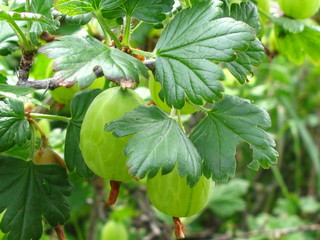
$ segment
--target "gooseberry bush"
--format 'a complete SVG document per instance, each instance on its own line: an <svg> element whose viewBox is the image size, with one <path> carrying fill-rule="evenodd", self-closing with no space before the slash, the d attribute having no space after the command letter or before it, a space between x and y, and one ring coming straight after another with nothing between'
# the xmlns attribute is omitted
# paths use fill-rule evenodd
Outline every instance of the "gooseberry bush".
<svg viewBox="0 0 320 240"><path fill-rule="evenodd" d="M256 1L198 0L175 1L171 0L42 0L10 1L1 1L0 18L0 56L13 55L21 52L20 64L15 76L0 68L0 180L0 212L2 216L0 228L9 240L18 240L40 239L43 233L43 222L55 228L59 239L64 239L62 226L70 219L70 207L67 199L74 187L69 181L70 174L76 174L86 181L96 175L111 182L108 204L115 204L121 183L146 179L145 183L150 202L160 211L174 218L176 238L184 238L184 228L179 218L191 216L204 209L214 189L215 182L224 182L234 175L236 170L235 148L242 142L249 144L253 155L248 167L254 170L268 168L277 162L277 153L274 139L266 130L272 125L267 111L248 100L225 93L223 81L226 73L231 74L240 84L245 84L265 57L265 50L261 42L264 24L268 21L275 23L274 32L277 43L277 49L290 59L301 61L306 57L318 62L316 49L312 51L307 43L299 39L316 38L320 31L314 27L285 16L270 16L267 1ZM66 122L66 135L63 140L64 150L63 158L54 151L48 138L50 127L47 121ZM142 29L147 27L159 33L159 39L151 51L138 49L134 39L147 37ZM183 119L190 114L202 115L202 120L189 132L185 130ZM52 97L70 112L51 111L49 102L44 100L44 96ZM124 225L118 222L112 222L103 229L103 236L107 236L109 227L116 234L115 226L120 225L123 232ZM296 41L303 51L298 53L291 51L289 41ZM64 25L74 25L79 30L69 34ZM148 94L141 94L140 89L149 89ZM295 17L295 12L290 10L288 16ZM122 238L127 239L127 232Z"/></svg>

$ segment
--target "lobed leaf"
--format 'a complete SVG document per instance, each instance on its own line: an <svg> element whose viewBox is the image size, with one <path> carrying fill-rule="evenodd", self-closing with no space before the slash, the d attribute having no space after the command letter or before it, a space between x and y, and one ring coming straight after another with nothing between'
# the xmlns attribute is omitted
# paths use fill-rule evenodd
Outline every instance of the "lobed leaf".
<svg viewBox="0 0 320 240"><path fill-rule="evenodd" d="M49 58L55 58L54 68L57 72L53 78L59 81L78 81L79 87L83 89L91 85L92 83L97 77L94 72L97 67L101 67L106 78L111 79L124 79L139 82L139 74L141 74L145 77L148 77L148 72L144 64L135 58L117 49L109 47L90 36L80 36L72 35L58 38L59 40L45 45L38 50L42 53L46 53Z"/></svg>
<svg viewBox="0 0 320 240"><path fill-rule="evenodd" d="M253 66L258 66L262 61L264 54L264 48L259 39L257 37L254 41L250 42L248 48L243 51L237 51L235 60L231 62L226 62L226 66L233 76L242 84L248 81L246 76L253 73ZM255 30L257 35L260 31L259 13L255 4L251 2L243 2L239 4L232 4L230 8L229 16L239 21L245 22Z"/></svg>
<svg viewBox="0 0 320 240"><path fill-rule="evenodd" d="M1 56L5 56L13 52L19 48L18 43L18 38L10 27L8 23L3 21L0 21L0 30L1 28L0 37L0 54Z"/></svg>
<svg viewBox="0 0 320 240"><path fill-rule="evenodd" d="M275 143L271 136L262 129L270 127L271 123L268 113L263 109L255 105L244 99L234 96L226 95L221 101L217 102L202 121L193 131L190 136L191 141L193 142L202 158L204 159L203 166L203 172L206 177L210 177L217 181L225 181L234 174L236 166L235 155L237 145L241 142L247 142L253 150L253 160L248 167L258 170L259 165L266 169L275 163L278 155L274 147Z"/></svg>
<svg viewBox="0 0 320 240"><path fill-rule="evenodd" d="M79 176L88 178L93 176L92 172L87 166L84 160L79 147L80 137L80 131L83 119L88 108L93 100L97 95L103 91L102 89L94 89L90 90L85 90L78 93L72 98L70 110L71 112L71 119L68 125L65 143L65 149L64 154L66 163L69 170L72 171L76 168L77 173Z"/></svg>
<svg viewBox="0 0 320 240"><path fill-rule="evenodd" d="M152 106L148 107L141 105L134 110L127 113L122 117L107 124L105 128L106 131L113 131L114 136L121 137L134 134L128 142L124 150L125 155L129 156L127 163L130 172L134 177L142 178L148 175L148 177L154 177L161 168L163 174L167 174L173 170L177 163L180 177L187 177L187 182L191 187L198 181L201 175L201 159L196 149L175 120L171 118L156 106Z"/></svg>
<svg viewBox="0 0 320 240"><path fill-rule="evenodd" d="M24 113L24 107L22 102L14 101L16 100L7 99L0 102L0 137L1 135L0 142L0 152L2 152L9 149L15 145L22 145L31 138L31 133L28 122L25 118Z"/></svg>
<svg viewBox="0 0 320 240"><path fill-rule="evenodd" d="M56 226L59 224L63 224L68 220L70 209L66 197L70 195L71 191L71 186L65 169L60 166L55 164L45 165L36 165L31 162L11 157L0 155L0 180L2 184L0 186L0 213L5 211L0 226L1 231L8 234L8 239L12 240L31 239L40 239L42 232L42 215L51 226Z"/></svg>
<svg viewBox="0 0 320 240"><path fill-rule="evenodd" d="M104 17L111 19L125 16L132 16L137 18L142 21L152 23L156 23L160 22L166 18L165 13L170 12L172 9L174 2L173 0L128 0L116 8L102 11Z"/></svg>
<svg viewBox="0 0 320 240"><path fill-rule="evenodd" d="M203 104L203 99L208 102L212 102L221 98L223 89L219 81L223 79L223 74L220 68L214 63L207 60L216 61L230 62L236 59L236 52L246 50L251 42L255 40L255 30L243 22L237 21L231 18L224 18L216 19L222 15L221 1L204 1L190 8L182 9L167 26L164 30L156 47L156 80L160 82L163 88L160 94L161 98L166 100L169 106L173 106L178 109L182 108L185 102L186 95L191 102L198 104Z"/></svg>

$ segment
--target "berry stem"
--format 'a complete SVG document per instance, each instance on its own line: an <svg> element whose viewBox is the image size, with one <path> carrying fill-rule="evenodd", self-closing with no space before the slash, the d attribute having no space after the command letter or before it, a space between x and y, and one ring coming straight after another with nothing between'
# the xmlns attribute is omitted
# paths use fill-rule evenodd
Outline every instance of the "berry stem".
<svg viewBox="0 0 320 240"><path fill-rule="evenodd" d="M173 219L175 227L175 236L179 239L184 239L185 237L185 231L184 226L181 221L178 217L173 217Z"/></svg>
<svg viewBox="0 0 320 240"><path fill-rule="evenodd" d="M64 231L62 225L58 225L55 227L55 231L59 240L66 240L64 233Z"/></svg>
<svg viewBox="0 0 320 240"><path fill-rule="evenodd" d="M107 203L108 205L112 205L116 202L119 192L120 187L122 182L120 181L116 181L110 180L110 184L111 188L108 199Z"/></svg>

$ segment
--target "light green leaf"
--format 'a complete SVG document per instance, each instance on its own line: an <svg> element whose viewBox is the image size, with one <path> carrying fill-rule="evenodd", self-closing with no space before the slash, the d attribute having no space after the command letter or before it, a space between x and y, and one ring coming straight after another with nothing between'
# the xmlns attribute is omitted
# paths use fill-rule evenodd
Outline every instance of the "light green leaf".
<svg viewBox="0 0 320 240"><path fill-rule="evenodd" d="M58 40L47 44L40 48L38 52L46 53L49 58L55 58L54 70L58 71L53 78L60 81L78 81L80 89L83 89L91 85L92 83L97 77L94 72L97 67L101 67L106 78L117 81L123 79L139 82L139 74L141 74L145 77L148 77L148 72L144 64L135 58L117 49L109 47L90 36L81 36L71 35L58 38Z"/></svg>
<svg viewBox="0 0 320 240"><path fill-rule="evenodd" d="M31 134L29 124L24 115L24 105L20 102L9 99L5 100L0 102L0 137L1 135L0 142L0 152L7 150L14 146L16 144L21 146L21 145L31 138Z"/></svg>
<svg viewBox="0 0 320 240"><path fill-rule="evenodd" d="M70 195L71 189L67 174L65 169L55 164L45 165L36 165L29 161L29 162L19 159L0 155L0 180L2 184L0 186L0 213L5 210L0 226L1 230L5 233L9 233L7 238L11 240L34 239L39 239L42 234L42 215L51 226L56 226L59 224L63 224L68 220L70 211L66 196Z"/></svg>
<svg viewBox="0 0 320 240"><path fill-rule="evenodd" d="M135 17L142 21L151 23L155 23L160 22L166 18L165 13L170 12L172 9L174 2L173 0L127 0L121 5L115 9L107 10L102 11L104 17L111 19L125 16L126 15Z"/></svg>
<svg viewBox="0 0 320 240"><path fill-rule="evenodd" d="M278 25L275 25L275 31L276 41L278 45L279 51L291 61L298 64L302 64L307 57L315 64L320 65L320 47L319 49L320 41L320 26L313 26L305 25L305 26L302 32L294 33L288 31L284 28Z"/></svg>
<svg viewBox="0 0 320 240"><path fill-rule="evenodd" d="M25 12L18 12L4 11L0 10L0 20L11 21L29 21L42 23L47 25L50 26L55 29L59 27L60 24L59 21L50 19L41 14Z"/></svg>
<svg viewBox="0 0 320 240"><path fill-rule="evenodd" d="M231 217L234 213L242 211L245 209L246 204L243 197L247 192L249 187L249 182L245 180L241 179L231 179L229 183L223 184L217 184L215 187L213 196L209 203L208 208L212 210L214 213L220 217Z"/></svg>
<svg viewBox="0 0 320 240"><path fill-rule="evenodd" d="M193 131L190 136L191 141L193 142L204 161L203 173L207 177L211 177L217 181L226 181L230 177L234 175L236 166L235 155L237 145L241 142L247 142L253 150L253 160L249 166L256 170L261 166L266 169L275 163L278 155L274 147L275 143L271 136L262 129L269 127L271 123L269 115L264 109L252 104L247 100L239 98L234 96L226 95L221 101L217 102L202 121Z"/></svg>
<svg viewBox="0 0 320 240"><path fill-rule="evenodd" d="M122 117L113 121L106 125L105 131L113 131L113 135L117 137L121 137L134 134L128 142L124 150L125 155L130 155L127 164L130 167L129 172L135 177L142 178L148 175L148 177L154 177L161 168L163 175L172 171L177 163L180 177L187 177L187 183L192 186L198 181L201 174L201 160L197 151L191 142L179 126L177 122L157 107L153 106L148 107L141 105L134 110L127 113Z"/></svg>
<svg viewBox="0 0 320 240"><path fill-rule="evenodd" d="M73 16L86 13L91 12L99 11L103 9L110 9L114 8L118 6L126 0L71 0L73 1L67 0L60 0L55 3L55 8L61 12L70 16Z"/></svg>
<svg viewBox="0 0 320 240"><path fill-rule="evenodd" d="M173 106L178 109L181 109L185 103L186 95L191 102L198 104L203 104L203 99L208 102L212 102L221 98L223 89L219 81L223 79L223 75L219 67L214 63L208 60L230 62L236 59L236 52L244 50L248 48L250 42L255 40L255 30L243 22L236 21L231 18L225 18L215 19L222 14L219 1L204 1L190 8L182 9L167 26L164 30L156 47L156 80L160 82L163 88L160 96L165 99L169 106Z"/></svg>

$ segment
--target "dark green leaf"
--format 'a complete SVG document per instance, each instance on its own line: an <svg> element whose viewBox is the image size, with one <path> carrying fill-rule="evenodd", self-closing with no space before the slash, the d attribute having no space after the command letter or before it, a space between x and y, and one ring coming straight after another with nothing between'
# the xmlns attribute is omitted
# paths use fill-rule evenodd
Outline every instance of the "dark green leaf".
<svg viewBox="0 0 320 240"><path fill-rule="evenodd" d="M135 17L142 21L153 23L161 22L166 17L165 13L170 12L172 9L174 2L173 0L126 0L122 5L115 9L102 11L104 17L112 19L115 18L122 17L126 15Z"/></svg>
<svg viewBox="0 0 320 240"><path fill-rule="evenodd" d="M79 176L88 178L93 176L93 174L90 170L85 163L79 148L80 136L80 131L82 122L86 112L91 103L96 96L104 90L98 89L94 89L92 90L88 90L82 91L76 94L73 98L71 102L71 113L72 117L67 128L67 131L65 143L65 150L64 152L65 156L65 160L68 168L71 172L75 167Z"/></svg>
<svg viewBox="0 0 320 240"><path fill-rule="evenodd" d="M277 153L274 147L275 143L271 136L261 128L270 127L270 118L268 114L264 109L252 104L248 101L234 96L226 95L221 101L217 102L209 112L207 117L203 119L201 123L194 129L190 136L191 141L193 142L204 161L203 172L205 176L210 177L217 181L225 181L234 174L236 166L235 155L237 145L241 142L247 142L253 150L253 161L249 164L250 168L257 170L260 164L263 168L267 168L276 163L277 157Z"/></svg>
<svg viewBox="0 0 320 240"><path fill-rule="evenodd" d="M246 50L250 42L255 40L255 31L245 23L237 21L231 18L225 18L215 19L222 14L219 1L205 1L198 4L191 8L187 8L180 11L164 30L157 44L156 49L157 58L156 61L156 80L160 82L163 87L163 91L162 95L169 106L173 106L178 109L182 108L185 102L186 96L195 104L203 104L203 99L208 102L212 102L221 98L223 89L219 81L223 79L223 74L219 67L214 63L208 60L228 62L235 60L237 51Z"/></svg>
<svg viewBox="0 0 320 240"><path fill-rule="evenodd" d="M259 19L260 19L259 15L258 10L255 4L249 1L250 2L242 2L239 4L232 4L230 8L230 14L229 16L239 21L245 22L246 23L250 26L255 29L257 35L259 33L261 28L260 25Z"/></svg>
<svg viewBox="0 0 320 240"><path fill-rule="evenodd" d="M54 67L58 72L54 75L54 78L60 81L62 80L67 81L78 81L80 89L88 87L92 84L93 80L97 78L93 70L100 65L106 78L111 79L122 79L122 78L135 81L139 81L139 73L146 77L148 76L148 72L144 64L135 58L117 49L108 47L97 40L90 36L71 36L58 37L58 40L47 44L40 48L39 52L46 53L49 58L55 58Z"/></svg>
<svg viewBox="0 0 320 240"><path fill-rule="evenodd" d="M61 12L70 16L80 15L81 14L85 14L89 12L93 12L98 11L105 9L110 9L118 7L119 5L125 1L126 0L72 0L74 1L66 0L60 0L55 3L55 8Z"/></svg>
<svg viewBox="0 0 320 240"><path fill-rule="evenodd" d="M161 168L163 175L172 171L177 163L180 177L186 176L188 184L192 186L197 182L201 174L201 159L196 149L175 120L171 118L156 106L152 106L148 107L141 105L134 110L127 113L122 117L113 121L106 125L105 131L113 131L114 136L121 137L134 134L128 142L124 150L125 155L130 155L127 164L130 168L129 172L135 177L142 178L148 175L148 177L154 177Z"/></svg>
<svg viewBox="0 0 320 240"><path fill-rule="evenodd" d="M275 24L275 31L276 41L278 45L279 51L291 61L301 65L305 60L305 58L309 58L314 64L320 64L320 47L319 49L320 41L320 26L313 26L305 25L303 31L298 33L293 33L282 27Z"/></svg>
<svg viewBox="0 0 320 240"><path fill-rule="evenodd" d="M39 105L49 109L51 107L50 106L32 97L24 96L35 91L36 90L32 88L15 86L4 84L0 84L0 97L4 97L12 99L17 101L26 102L31 102L37 105Z"/></svg>
<svg viewBox="0 0 320 240"><path fill-rule="evenodd" d="M54 0L33 0L31 3L31 12L41 14L47 18L47 19L51 19L51 9L53 6ZM33 22L30 30L30 34L31 40L33 44L38 45L38 38L41 34L42 32L47 31L51 32L58 28L58 22L59 24L58 20L56 26L54 26L39 22Z"/></svg>
<svg viewBox="0 0 320 240"><path fill-rule="evenodd" d="M248 48L243 51L238 51L236 54L236 58L234 61L226 63L226 66L239 82L243 84L247 81L247 75L253 74L253 66L258 66L261 62L264 55L264 49L259 39L257 37L254 41L249 43ZM239 21L242 21L246 23L250 26L255 29L257 35L260 31L260 27L259 16L258 11L256 5L251 2L243 2L240 4L232 4L230 8L230 14L229 16Z"/></svg>
<svg viewBox="0 0 320 240"><path fill-rule="evenodd" d="M66 16L66 18L65 19L68 24L73 25L83 25L87 24L91 20L93 16L92 13L85 13L87 14L83 14L74 16Z"/></svg>
<svg viewBox="0 0 320 240"><path fill-rule="evenodd" d="M25 118L24 113L24 107L22 102L15 101L10 99L5 100L0 102L0 137L1 135L0 142L0 152L4 151L9 149L16 144L21 145L31 138L31 133L28 122Z"/></svg>
<svg viewBox="0 0 320 240"><path fill-rule="evenodd" d="M0 225L1 230L5 233L9 233L8 239L15 240L39 239L42 234L42 215L50 225L55 226L59 224L63 224L69 219L69 206L67 202L66 196L70 195L71 187L65 169L55 164L45 165L36 165L29 161L29 162L19 159L0 155L0 186L0 212L6 211Z"/></svg>
<svg viewBox="0 0 320 240"><path fill-rule="evenodd" d="M0 22L0 30L1 28L0 35L0 54L1 56L5 56L15 51L19 47L17 41L18 43L18 39L15 34L12 30L7 22L1 21Z"/></svg>

